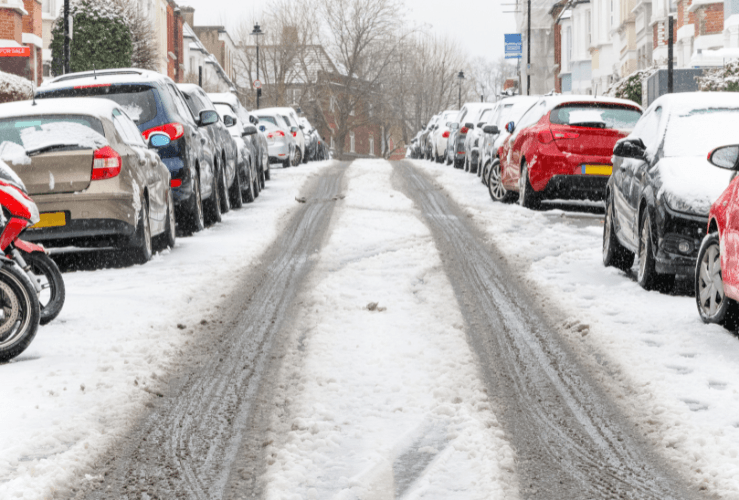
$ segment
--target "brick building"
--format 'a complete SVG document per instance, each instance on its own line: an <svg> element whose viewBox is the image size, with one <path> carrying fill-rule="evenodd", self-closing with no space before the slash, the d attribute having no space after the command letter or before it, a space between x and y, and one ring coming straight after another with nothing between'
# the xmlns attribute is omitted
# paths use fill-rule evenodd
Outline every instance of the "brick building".
<svg viewBox="0 0 739 500"><path fill-rule="evenodd" d="M185 69L184 60L183 37L183 29L184 19L181 10L173 0L168 0L167 11L167 75L173 80L178 83L184 82L184 73Z"/></svg>

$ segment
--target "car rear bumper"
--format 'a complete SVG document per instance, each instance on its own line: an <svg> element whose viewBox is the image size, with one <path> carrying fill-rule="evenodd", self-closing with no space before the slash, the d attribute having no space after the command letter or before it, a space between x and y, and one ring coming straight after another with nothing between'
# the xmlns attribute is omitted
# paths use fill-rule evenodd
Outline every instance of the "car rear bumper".
<svg viewBox="0 0 739 500"><path fill-rule="evenodd" d="M605 188L609 178L608 176L583 175L554 175L549 181L543 191L543 196L548 199L562 199L602 201L605 197Z"/></svg>
<svg viewBox="0 0 739 500"><path fill-rule="evenodd" d="M538 153L528 163L529 177L534 191L544 191L546 197L556 197L566 199L587 199L602 200L604 195L604 188L611 175L595 175L583 173L584 166L593 165L611 167L611 156L564 154L553 144L540 145Z"/></svg>
<svg viewBox="0 0 739 500"><path fill-rule="evenodd" d="M270 162L281 162L289 158L290 149L288 144L282 143L276 143L278 144L269 145L268 152L269 150L269 158Z"/></svg>

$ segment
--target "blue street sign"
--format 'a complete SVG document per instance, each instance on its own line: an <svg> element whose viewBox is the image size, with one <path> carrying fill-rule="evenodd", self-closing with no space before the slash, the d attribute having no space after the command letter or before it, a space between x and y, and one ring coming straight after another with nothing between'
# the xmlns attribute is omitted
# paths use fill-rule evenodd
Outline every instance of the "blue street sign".
<svg viewBox="0 0 739 500"><path fill-rule="evenodd" d="M505 54L505 59L520 59L522 56L522 34L504 34Z"/></svg>

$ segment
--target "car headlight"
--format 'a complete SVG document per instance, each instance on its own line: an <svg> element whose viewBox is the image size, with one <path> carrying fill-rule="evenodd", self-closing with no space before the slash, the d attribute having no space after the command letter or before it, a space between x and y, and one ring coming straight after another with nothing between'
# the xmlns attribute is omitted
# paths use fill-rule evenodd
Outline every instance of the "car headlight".
<svg viewBox="0 0 739 500"><path fill-rule="evenodd" d="M687 201L681 198L675 196L665 195L664 199L669 208L674 211L698 215L703 216L707 215L707 211L703 210L703 207Z"/></svg>

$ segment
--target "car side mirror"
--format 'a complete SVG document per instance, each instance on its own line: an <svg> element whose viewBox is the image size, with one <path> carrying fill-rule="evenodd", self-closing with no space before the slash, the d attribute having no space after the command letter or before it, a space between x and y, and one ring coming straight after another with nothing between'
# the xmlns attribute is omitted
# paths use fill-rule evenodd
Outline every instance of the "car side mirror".
<svg viewBox="0 0 739 500"><path fill-rule="evenodd" d="M205 126L213 124L219 122L219 117L218 113L214 110L202 110L199 115L199 121L198 126Z"/></svg>
<svg viewBox="0 0 739 500"><path fill-rule="evenodd" d="M224 125L227 127L231 127L237 124L235 118L229 115L225 115L223 118Z"/></svg>
<svg viewBox="0 0 739 500"><path fill-rule="evenodd" d="M720 168L731 170L737 170L739 157L739 145L730 145L717 148L711 151L708 155L708 161L713 165Z"/></svg>
<svg viewBox="0 0 739 500"><path fill-rule="evenodd" d="M302 131L303 130L305 129L304 125L299 125L299 127Z"/></svg>
<svg viewBox="0 0 739 500"><path fill-rule="evenodd" d="M487 125L483 127L483 132L486 134L496 135L500 132L497 126L495 125Z"/></svg>
<svg viewBox="0 0 739 500"><path fill-rule="evenodd" d="M464 126L469 129L471 130L475 128L473 123L469 122L464 125Z"/></svg>
<svg viewBox="0 0 739 500"><path fill-rule="evenodd" d="M479 128L483 128L485 126L485 122L483 121L482 121L478 123L477 127Z"/></svg>
<svg viewBox="0 0 739 500"><path fill-rule="evenodd" d="M641 139L630 139L626 140L622 140L617 143L614 148L613 155L625 158L644 160L645 158L646 147Z"/></svg>
<svg viewBox="0 0 739 500"><path fill-rule="evenodd" d="M160 148L168 146L171 142L171 139L169 135L163 132L152 132L148 138L148 144L149 148Z"/></svg>
<svg viewBox="0 0 739 500"><path fill-rule="evenodd" d="M255 126L251 125L246 125L243 130L242 135L242 137L253 135L257 133L257 130Z"/></svg>
<svg viewBox="0 0 739 500"><path fill-rule="evenodd" d="M290 128L290 132L294 134L297 133L298 129L298 128L294 126Z"/></svg>
<svg viewBox="0 0 739 500"><path fill-rule="evenodd" d="M515 124L513 121L506 123L505 130L510 134L512 134L515 129Z"/></svg>

